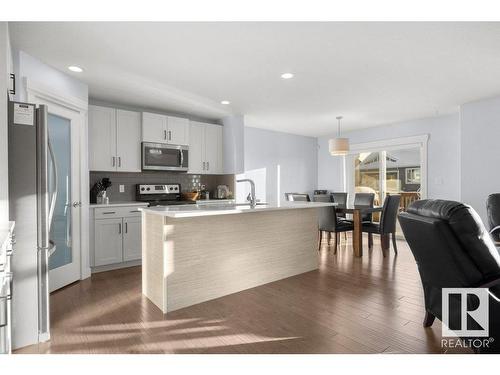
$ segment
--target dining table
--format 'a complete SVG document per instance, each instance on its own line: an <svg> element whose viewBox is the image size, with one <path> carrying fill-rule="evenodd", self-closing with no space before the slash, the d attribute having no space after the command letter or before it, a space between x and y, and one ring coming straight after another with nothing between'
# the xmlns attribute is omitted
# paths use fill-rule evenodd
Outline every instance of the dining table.
<svg viewBox="0 0 500 375"><path fill-rule="evenodd" d="M377 206L373 207L367 206L353 206L341 207L335 207L337 213L352 214L353 216L353 248L354 256L358 257L362 257L363 253L362 221L363 215L374 213L382 211L382 206Z"/></svg>

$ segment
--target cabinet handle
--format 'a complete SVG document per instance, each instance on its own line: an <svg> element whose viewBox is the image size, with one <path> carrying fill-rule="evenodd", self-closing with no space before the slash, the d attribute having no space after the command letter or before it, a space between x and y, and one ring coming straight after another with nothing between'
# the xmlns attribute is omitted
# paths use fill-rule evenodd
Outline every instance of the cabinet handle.
<svg viewBox="0 0 500 375"><path fill-rule="evenodd" d="M130 213L137 213L141 211L138 210L132 210L134 211L130 211Z"/></svg>
<svg viewBox="0 0 500 375"><path fill-rule="evenodd" d="M112 158L112 167L115 167L116 159L114 155Z"/></svg>
<svg viewBox="0 0 500 375"><path fill-rule="evenodd" d="M103 212L103 214L113 214L117 213L113 211L109 211L107 212Z"/></svg>
<svg viewBox="0 0 500 375"><path fill-rule="evenodd" d="M121 167L121 156L119 156L118 159L118 167Z"/></svg>
<svg viewBox="0 0 500 375"><path fill-rule="evenodd" d="M205 167L206 163L204 161L203 163L203 170L205 170Z"/></svg>
<svg viewBox="0 0 500 375"><path fill-rule="evenodd" d="M171 141L171 131L168 131L169 140Z"/></svg>
<svg viewBox="0 0 500 375"><path fill-rule="evenodd" d="M164 140L167 140L167 132L168 131L164 130Z"/></svg>
<svg viewBox="0 0 500 375"><path fill-rule="evenodd" d="M209 162L207 162L207 170L209 170Z"/></svg>
<svg viewBox="0 0 500 375"><path fill-rule="evenodd" d="M128 233L128 224L129 223L125 222L125 233Z"/></svg>
<svg viewBox="0 0 500 375"><path fill-rule="evenodd" d="M121 234L122 232L122 227L121 223L118 224L119 228L119 232L117 233Z"/></svg>

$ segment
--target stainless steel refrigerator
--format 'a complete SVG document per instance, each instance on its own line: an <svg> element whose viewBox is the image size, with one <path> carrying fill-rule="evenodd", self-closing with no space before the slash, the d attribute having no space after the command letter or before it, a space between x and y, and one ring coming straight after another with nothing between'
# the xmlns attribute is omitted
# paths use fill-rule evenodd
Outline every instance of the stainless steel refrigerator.
<svg viewBox="0 0 500 375"><path fill-rule="evenodd" d="M57 194L57 169L48 134L48 115L47 106L16 102L9 102L9 201L10 219L16 221L16 236L17 240L12 261L13 275L12 313L13 321L13 343L16 348L35 342L47 341L50 337L49 296L49 254L54 251L54 246L49 236ZM54 186L53 191L49 191L49 186ZM51 178L54 183L48 183Z"/></svg>

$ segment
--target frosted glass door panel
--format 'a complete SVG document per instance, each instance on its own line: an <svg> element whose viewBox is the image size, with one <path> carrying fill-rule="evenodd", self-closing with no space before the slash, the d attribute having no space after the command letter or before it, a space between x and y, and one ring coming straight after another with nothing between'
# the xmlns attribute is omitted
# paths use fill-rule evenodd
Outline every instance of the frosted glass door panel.
<svg viewBox="0 0 500 375"><path fill-rule="evenodd" d="M55 269L68 264L72 263L73 253L72 254L71 221L71 121L67 119L54 115L48 114L48 122L49 136L56 161L57 175L57 187L58 193L56 201L50 234L50 239L55 243L56 249L49 259L49 269ZM56 187L53 170L54 165L49 161L49 189L52 193Z"/></svg>

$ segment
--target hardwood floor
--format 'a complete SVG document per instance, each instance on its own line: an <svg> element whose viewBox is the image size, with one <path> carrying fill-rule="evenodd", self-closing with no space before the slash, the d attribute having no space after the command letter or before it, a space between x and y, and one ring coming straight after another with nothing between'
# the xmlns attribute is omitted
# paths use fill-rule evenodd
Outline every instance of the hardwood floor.
<svg viewBox="0 0 500 375"><path fill-rule="evenodd" d="M441 324L438 320L428 330L422 327L424 312L420 281L414 260L405 242L398 241L399 255L395 256L392 247L389 255L384 259L377 240L372 251L366 248L362 259L353 257L350 236L347 244L342 235L342 242L336 255L324 242L320 254L321 261L319 270L271 283L163 315L159 309L141 295L141 268L137 267L95 274L90 279L75 283L51 295L51 342L22 348L16 353L441 353Z"/></svg>

